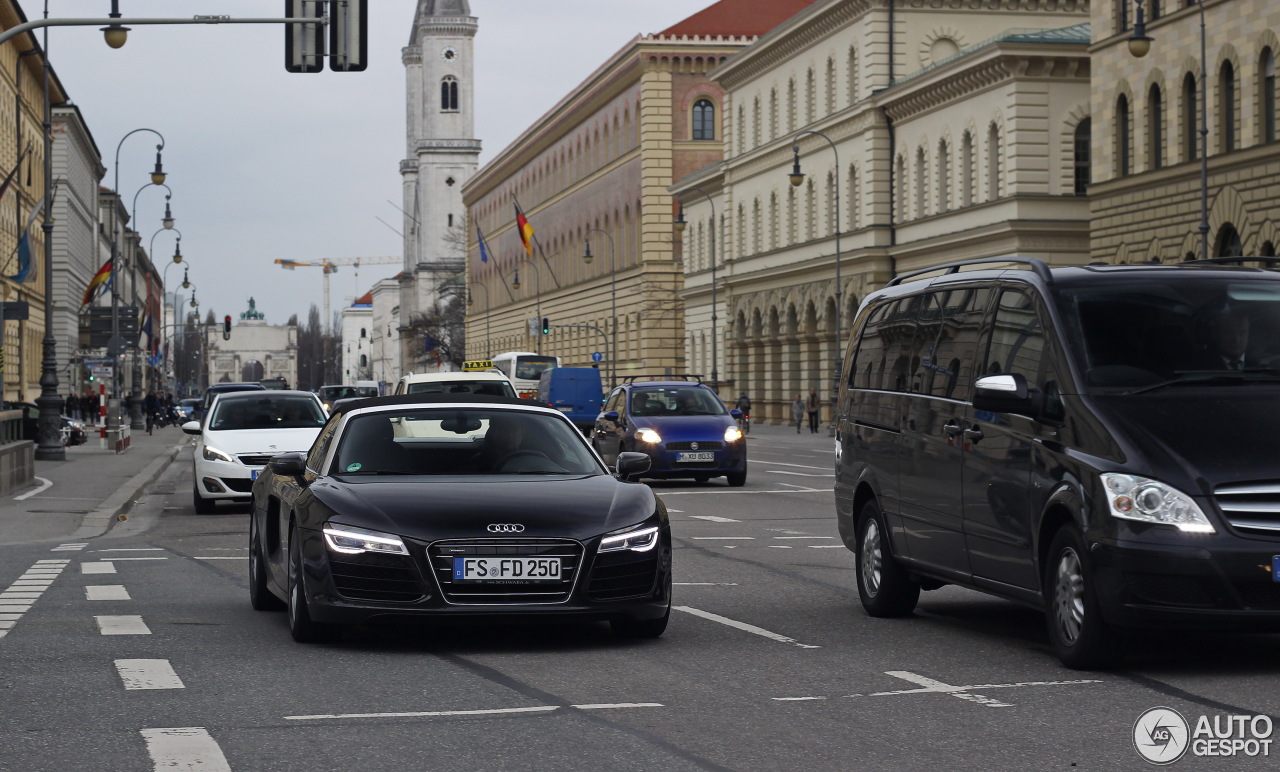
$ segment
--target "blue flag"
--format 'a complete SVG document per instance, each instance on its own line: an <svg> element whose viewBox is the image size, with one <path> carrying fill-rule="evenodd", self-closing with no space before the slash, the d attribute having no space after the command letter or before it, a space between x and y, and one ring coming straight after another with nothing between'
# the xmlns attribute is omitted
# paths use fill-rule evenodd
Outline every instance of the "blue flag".
<svg viewBox="0 0 1280 772"><path fill-rule="evenodd" d="M483 235L478 226L477 227L478 246L479 250L481 263L488 262L489 256L485 241Z"/></svg>

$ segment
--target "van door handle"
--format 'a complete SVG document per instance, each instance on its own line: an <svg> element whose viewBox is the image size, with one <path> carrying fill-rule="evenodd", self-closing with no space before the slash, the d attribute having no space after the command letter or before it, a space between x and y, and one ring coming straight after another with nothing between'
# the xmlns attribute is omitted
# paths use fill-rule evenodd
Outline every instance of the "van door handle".
<svg viewBox="0 0 1280 772"><path fill-rule="evenodd" d="M950 437L954 437L962 433L961 428L954 420L943 425L944 432Z"/></svg>
<svg viewBox="0 0 1280 772"><path fill-rule="evenodd" d="M963 434L966 439L972 442L976 442L984 438L985 435L981 429L976 426L975 427L963 430Z"/></svg>

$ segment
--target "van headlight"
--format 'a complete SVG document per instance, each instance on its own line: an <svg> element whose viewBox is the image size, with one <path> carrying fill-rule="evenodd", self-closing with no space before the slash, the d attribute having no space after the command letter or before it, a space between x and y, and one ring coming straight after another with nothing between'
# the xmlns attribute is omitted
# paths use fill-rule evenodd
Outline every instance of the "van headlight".
<svg viewBox="0 0 1280 772"><path fill-rule="evenodd" d="M229 454L211 446L205 445L202 453L204 460L214 461L214 460L234 463L235 459Z"/></svg>
<svg viewBox="0 0 1280 772"><path fill-rule="evenodd" d="M1104 473L1100 475L1107 493L1111 514L1115 517L1134 521L1173 525L1183 532L1196 533L1214 533L1215 529L1193 499L1180 491L1159 481L1139 476L1115 473Z"/></svg>
<svg viewBox="0 0 1280 772"><path fill-rule="evenodd" d="M376 553L405 555L409 554L401 539L396 535L355 527L330 523L326 523L323 529L325 541L330 550L343 554Z"/></svg>

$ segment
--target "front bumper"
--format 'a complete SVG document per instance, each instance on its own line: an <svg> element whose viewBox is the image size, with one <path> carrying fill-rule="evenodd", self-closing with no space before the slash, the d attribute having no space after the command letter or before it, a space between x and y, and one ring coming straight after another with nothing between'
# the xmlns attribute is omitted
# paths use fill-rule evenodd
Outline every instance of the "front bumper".
<svg viewBox="0 0 1280 772"><path fill-rule="evenodd" d="M745 439L731 443L717 442L697 442L702 447L713 446L712 450L693 450L686 446L696 443L666 443L655 445L635 441L627 450L644 453L651 458L650 470L639 476L650 478L669 478L694 477L702 475L719 476L731 473L745 472L747 465ZM713 454L713 461L683 461L682 453L700 452Z"/></svg>
<svg viewBox="0 0 1280 772"><path fill-rule="evenodd" d="M197 454L194 465L196 488L202 498L211 500L248 501L253 497L251 491L255 476L265 467L255 466L251 467L243 464L214 460L207 460Z"/></svg>
<svg viewBox="0 0 1280 772"><path fill-rule="evenodd" d="M503 540L482 539L442 542L403 540L411 555L342 555L329 551L319 531L300 530L305 588L311 615L318 622L346 624L441 619L530 619L569 617L592 621L657 619L669 612L671 583L671 543L669 530L664 528L659 545L650 553L596 553L598 540L579 546L572 580L562 598L551 601L522 601L516 594L490 601L452 592L441 576L442 545L483 543L497 547ZM540 541L557 546L578 544L569 540L517 540L524 542Z"/></svg>

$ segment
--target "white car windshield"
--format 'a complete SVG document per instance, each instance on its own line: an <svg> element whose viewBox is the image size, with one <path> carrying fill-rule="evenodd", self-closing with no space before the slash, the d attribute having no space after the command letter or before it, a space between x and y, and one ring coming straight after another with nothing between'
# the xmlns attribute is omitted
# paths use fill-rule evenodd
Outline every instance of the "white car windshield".
<svg viewBox="0 0 1280 772"><path fill-rule="evenodd" d="M225 431L259 429L297 429L322 427L327 418L315 399L304 396L268 396L255 394L223 398L214 405L208 424L210 431Z"/></svg>

